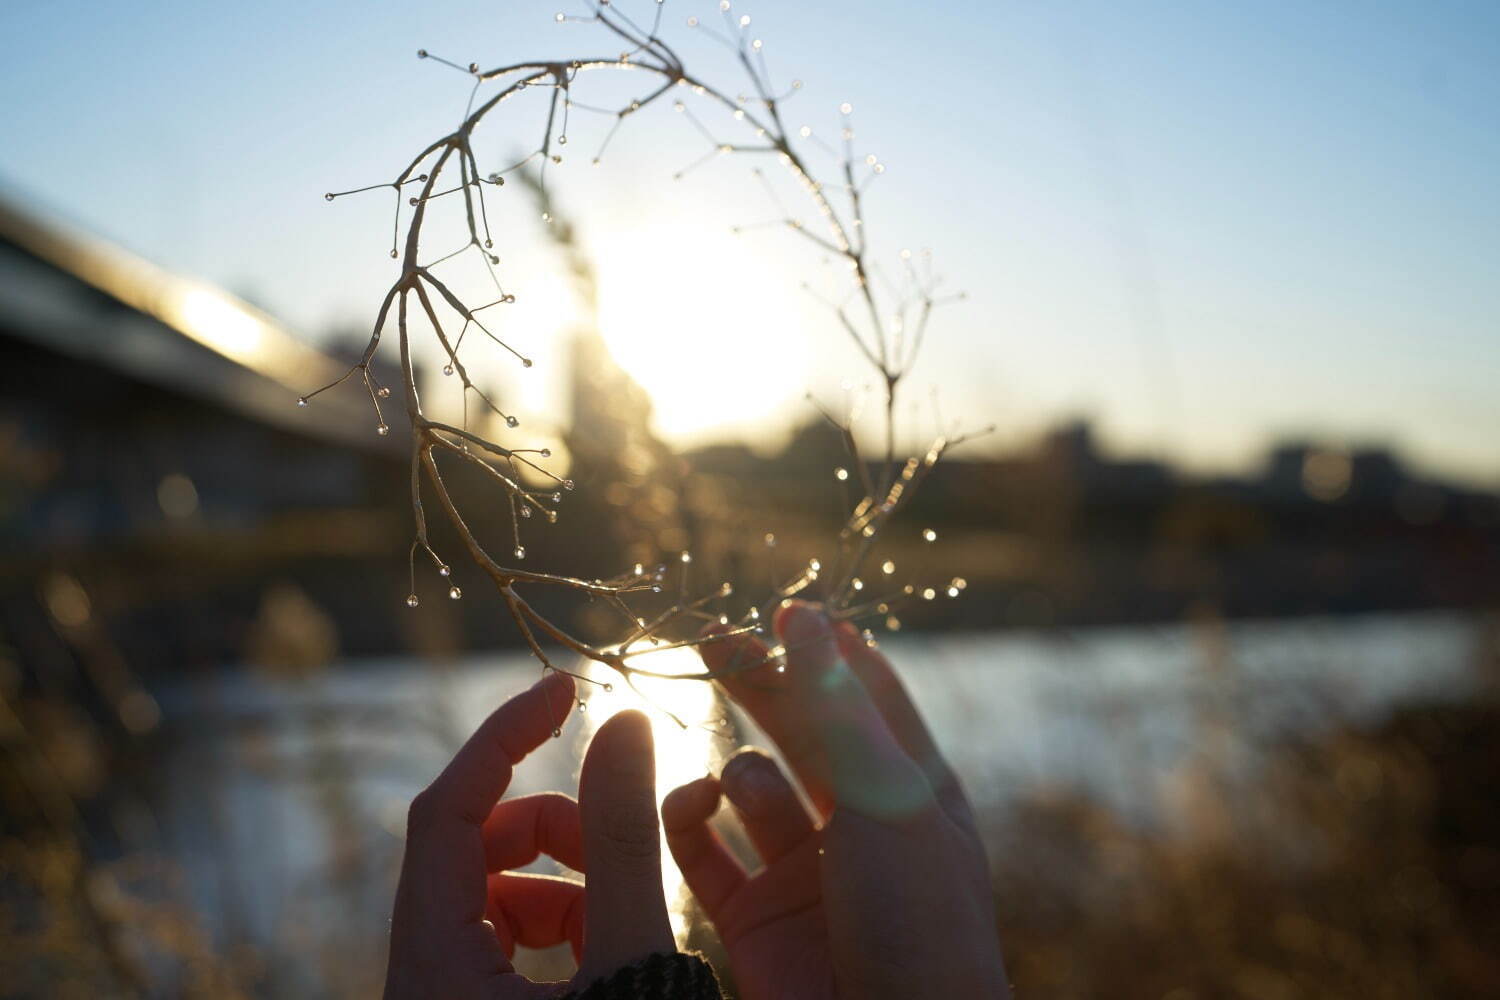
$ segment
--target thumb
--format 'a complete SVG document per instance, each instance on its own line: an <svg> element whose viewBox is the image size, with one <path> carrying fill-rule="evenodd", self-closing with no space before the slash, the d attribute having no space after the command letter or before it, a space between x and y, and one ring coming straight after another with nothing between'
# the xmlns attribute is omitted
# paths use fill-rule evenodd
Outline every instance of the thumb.
<svg viewBox="0 0 1500 1000"><path fill-rule="evenodd" d="M581 769L579 798L586 877L584 957L575 981L583 986L654 953L676 950L667 915L662 885L660 831L656 805L653 739L649 720L638 711L624 711L609 719L594 736Z"/></svg>

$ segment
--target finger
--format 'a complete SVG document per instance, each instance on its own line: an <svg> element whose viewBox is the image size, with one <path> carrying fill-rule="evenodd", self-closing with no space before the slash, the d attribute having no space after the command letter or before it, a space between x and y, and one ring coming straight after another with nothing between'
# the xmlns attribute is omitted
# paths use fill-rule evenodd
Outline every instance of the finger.
<svg viewBox="0 0 1500 1000"><path fill-rule="evenodd" d="M661 876L659 823L656 810L654 749L650 721L638 711L625 711L610 718L596 733L585 757L580 777L580 807L585 867L587 872L586 949L578 979L583 983L656 952L675 949L666 910Z"/></svg>
<svg viewBox="0 0 1500 1000"><path fill-rule="evenodd" d="M789 674L778 672L765 642L751 635L739 635L699 645L700 654L709 670L722 675L721 682L731 697L748 713L775 744L821 815L827 817L834 803L827 761L809 707L794 688ZM714 626L706 634L722 631L722 627Z"/></svg>
<svg viewBox="0 0 1500 1000"><path fill-rule="evenodd" d="M815 832L814 824L792 786L777 764L765 754L752 748L744 748L728 761L722 770L720 781L724 793L734 805L761 859L768 865L784 856Z"/></svg>
<svg viewBox="0 0 1500 1000"><path fill-rule="evenodd" d="M494 872L521 867L534 861L544 853L576 871L583 871L582 833L578 804L571 797L555 792L547 792L503 801L494 806L482 827L487 871Z"/></svg>
<svg viewBox="0 0 1500 1000"><path fill-rule="evenodd" d="M940 802L957 818L971 816L969 805L956 775L943 756L924 721L895 670L885 655L869 645L852 623L842 622L835 629L839 651L871 697L892 733L907 755L922 769Z"/></svg>
<svg viewBox="0 0 1500 1000"><path fill-rule="evenodd" d="M710 775L674 789L663 801L661 811L667 844L685 882L711 921L718 922L725 904L746 882L747 872L707 822L716 811L721 798L719 781Z"/></svg>
<svg viewBox="0 0 1500 1000"><path fill-rule="evenodd" d="M502 705L483 722L430 787L435 806L476 825L482 822L508 785L514 765L539 746L568 718L573 704L574 682L570 676L550 671L531 688Z"/></svg>
<svg viewBox="0 0 1500 1000"><path fill-rule="evenodd" d="M488 902L486 914L508 956L513 956L516 945L532 948L546 948L566 941L570 943L576 960L581 956L584 930L585 888L579 882L546 876L501 872L488 876Z"/></svg>
<svg viewBox="0 0 1500 1000"><path fill-rule="evenodd" d="M509 782L513 765L547 737L571 710L572 678L552 673L499 708L485 720L434 782L414 799L409 811L406 846L395 909L402 925L442 932L480 921L485 910L485 848L478 826Z"/></svg>
<svg viewBox="0 0 1500 1000"><path fill-rule="evenodd" d="M832 625L822 611L804 602L794 602L779 609L774 628L786 649L787 669L794 690L817 722L813 728L820 738L836 804L874 818L893 819L914 814L933 802L931 789L921 771L902 750L865 687L840 657Z"/></svg>

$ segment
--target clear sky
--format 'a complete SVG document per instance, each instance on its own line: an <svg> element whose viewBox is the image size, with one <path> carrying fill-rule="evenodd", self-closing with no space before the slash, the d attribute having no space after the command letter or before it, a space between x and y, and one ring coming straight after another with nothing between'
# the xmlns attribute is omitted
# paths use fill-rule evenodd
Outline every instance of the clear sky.
<svg viewBox="0 0 1500 1000"><path fill-rule="evenodd" d="M950 286L970 296L941 314L911 387L924 404L935 385L945 414L975 424L997 421L1015 438L1068 415L1092 416L1115 451L1169 456L1204 469L1245 469L1273 439L1300 434L1342 444L1391 444L1422 470L1500 483L1500 3L1338 1L1241 3L822 3L746 0L774 76L806 82L786 112L826 135L843 100L853 103L860 144L889 166L870 190L869 225L882 251L930 247ZM419 46L467 64L612 52L593 26L554 24L557 2L122 4L11 1L0 5L0 175L5 191L159 262L246 295L311 338L367 323L391 277L388 194L324 203L322 192L388 180L420 146L453 126L468 94L462 75L413 57ZM828 397L865 378L846 340L799 282L829 278L787 232L728 233L729 226L778 216L741 157L717 160L675 182L671 176L703 149L688 123L665 106L626 124L599 170L588 166L600 125L583 121L550 180L599 256L605 336L657 396L662 428L684 443L733 433L771 442L809 387ZM556 342L571 319L561 282L516 194L500 254L519 301L505 327L539 361L535 370L494 377L539 422L557 407ZM731 58L685 27L687 16L718 17L714 5L668 0L664 22L696 73L741 89ZM494 160L538 141L537 105L519 105L488 137Z"/></svg>

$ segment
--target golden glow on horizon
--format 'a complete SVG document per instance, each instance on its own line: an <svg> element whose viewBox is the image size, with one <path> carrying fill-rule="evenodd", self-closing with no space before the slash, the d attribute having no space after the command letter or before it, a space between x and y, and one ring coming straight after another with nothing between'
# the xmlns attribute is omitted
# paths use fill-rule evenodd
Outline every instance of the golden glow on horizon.
<svg viewBox="0 0 1500 1000"><path fill-rule="evenodd" d="M797 286L775 271L773 258L766 256L763 243L701 224L665 223L610 234L598 241L600 331L616 360L650 395L656 429L673 443L697 442L762 425L802 396L806 388L810 351L798 326Z"/></svg>

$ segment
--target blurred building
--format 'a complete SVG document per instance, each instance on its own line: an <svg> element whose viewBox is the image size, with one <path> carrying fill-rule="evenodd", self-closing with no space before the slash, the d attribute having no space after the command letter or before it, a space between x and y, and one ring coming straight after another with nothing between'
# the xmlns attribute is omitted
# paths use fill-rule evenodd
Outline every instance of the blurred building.
<svg viewBox="0 0 1500 1000"><path fill-rule="evenodd" d="M406 468L400 441L379 437L362 393L328 393L306 410L295 405L299 395L338 377L349 365L315 351L258 311L207 285L178 277L9 202L0 201L0 582L0 632L26 663L67 656L68 638L89 623L108 622L108 640L133 668L146 671L241 661L257 627L285 631L286 594L297 593L318 648L375 651L402 644L389 615L367 613L404 592L402 546L410 516L400 506ZM261 648L295 648L295 638Z"/></svg>

